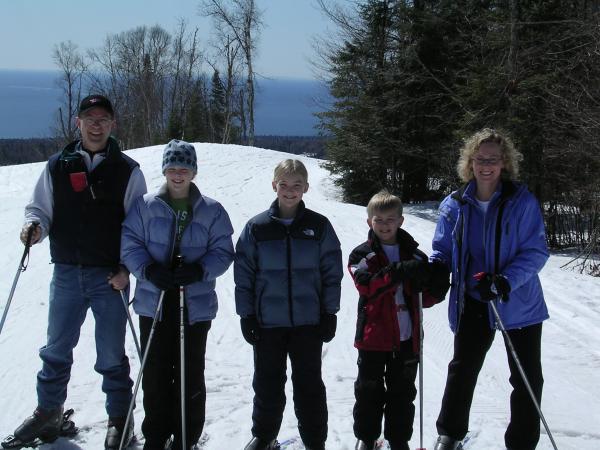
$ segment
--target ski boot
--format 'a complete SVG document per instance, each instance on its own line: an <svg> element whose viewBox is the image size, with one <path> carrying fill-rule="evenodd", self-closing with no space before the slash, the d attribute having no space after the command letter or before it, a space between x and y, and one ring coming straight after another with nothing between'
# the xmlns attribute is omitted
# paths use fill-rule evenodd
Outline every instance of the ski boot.
<svg viewBox="0 0 600 450"><path fill-rule="evenodd" d="M170 442L169 442L167 446L165 446L165 450L182 450L182 444L180 439L173 438ZM186 449L189 450L195 450L199 449L197 444L193 444L191 445L187 444Z"/></svg>
<svg viewBox="0 0 600 450"><path fill-rule="evenodd" d="M445 435L440 435L437 439L433 450L462 450L462 444L460 440L457 440L449 436Z"/></svg>
<svg viewBox="0 0 600 450"><path fill-rule="evenodd" d="M321 444L305 445L305 450L325 450L325 444L323 443Z"/></svg>
<svg viewBox="0 0 600 450"><path fill-rule="evenodd" d="M363 441L359 439L356 443L355 448L355 450L374 450L375 448L375 441Z"/></svg>
<svg viewBox="0 0 600 450"><path fill-rule="evenodd" d="M133 418L130 419L127 430L124 430L126 419L125 417L109 417L107 431L104 446L105 449L119 449L123 433L126 433L125 436L123 448L127 448L131 442L133 437L134 423Z"/></svg>
<svg viewBox="0 0 600 450"><path fill-rule="evenodd" d="M390 442L390 449L393 450L410 450L410 448L408 442L404 442L394 443Z"/></svg>
<svg viewBox="0 0 600 450"><path fill-rule="evenodd" d="M279 446L278 441L275 439L271 441L266 441L257 437L253 437L251 441L244 447L244 450L278 450Z"/></svg>
<svg viewBox="0 0 600 450"><path fill-rule="evenodd" d="M37 442L52 442L57 439L61 432L61 428L63 424L63 407L47 410L38 406L31 416L26 419L15 431L13 436L10 436L2 442L2 447L6 449L9 448L20 448L30 446Z"/></svg>

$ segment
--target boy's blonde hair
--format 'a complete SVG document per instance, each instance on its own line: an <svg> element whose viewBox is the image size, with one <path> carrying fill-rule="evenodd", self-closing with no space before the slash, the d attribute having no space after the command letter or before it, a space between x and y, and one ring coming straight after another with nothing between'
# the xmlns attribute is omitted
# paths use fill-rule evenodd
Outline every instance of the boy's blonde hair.
<svg viewBox="0 0 600 450"><path fill-rule="evenodd" d="M384 189L374 195L369 201L367 208L368 217L371 218L378 212L386 211L392 209L397 209L399 216L402 216L403 210L403 206L402 202L400 198L392 194L388 191Z"/></svg>
<svg viewBox="0 0 600 450"><path fill-rule="evenodd" d="M506 133L497 131L490 128L484 128L476 133L466 140L460 151L460 157L457 166L457 173L463 182L469 182L474 176L472 166L472 161L474 154L478 151L480 146L485 143L492 143L497 144L501 151L504 167L502 171L503 177L513 180L517 180L519 175L519 162L523 160L523 156L515 147L511 139Z"/></svg>
<svg viewBox="0 0 600 450"><path fill-rule="evenodd" d="M308 174L307 170L305 166L301 161L293 159L287 159L282 161L275 167L274 172L274 176L273 181L278 182L283 176L295 175L299 175L303 178L305 182L308 182Z"/></svg>

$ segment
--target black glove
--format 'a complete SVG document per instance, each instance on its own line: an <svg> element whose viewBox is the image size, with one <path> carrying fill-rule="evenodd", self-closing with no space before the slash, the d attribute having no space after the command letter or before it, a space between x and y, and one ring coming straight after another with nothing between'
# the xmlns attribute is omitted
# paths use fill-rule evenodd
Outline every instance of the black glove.
<svg viewBox="0 0 600 450"><path fill-rule="evenodd" d="M203 276L204 271L202 265L197 263L184 263L173 270L173 281L176 286L185 286L201 280Z"/></svg>
<svg viewBox="0 0 600 450"><path fill-rule="evenodd" d="M427 285L430 295L435 298L440 300L444 298L450 287L450 273L446 265L438 261L430 262L430 271L431 275Z"/></svg>
<svg viewBox="0 0 600 450"><path fill-rule="evenodd" d="M171 271L165 267L155 262L145 267L145 278L153 284L162 291L177 288L173 281L173 275Z"/></svg>
<svg viewBox="0 0 600 450"><path fill-rule="evenodd" d="M337 322L337 318L335 314L323 313L325 314L321 314L319 328L321 336L323 342L327 343L331 341L334 337L336 332Z"/></svg>
<svg viewBox="0 0 600 450"><path fill-rule="evenodd" d="M490 301L495 299L500 296L502 297L502 301L508 301L508 294L510 293L511 289L509 282L503 275L494 275L487 273L475 275L475 278L479 281L476 287L480 295L480 299L484 301Z"/></svg>
<svg viewBox="0 0 600 450"><path fill-rule="evenodd" d="M260 328L257 320L255 316L248 316L250 317L241 318L240 322L241 326L242 333L244 338L249 344L253 345L259 341L260 337Z"/></svg>
<svg viewBox="0 0 600 450"><path fill-rule="evenodd" d="M430 280L431 270L429 263L427 261L415 260L408 260L392 263L390 269L390 274L393 282L398 282L408 280L413 283L415 288L419 289Z"/></svg>

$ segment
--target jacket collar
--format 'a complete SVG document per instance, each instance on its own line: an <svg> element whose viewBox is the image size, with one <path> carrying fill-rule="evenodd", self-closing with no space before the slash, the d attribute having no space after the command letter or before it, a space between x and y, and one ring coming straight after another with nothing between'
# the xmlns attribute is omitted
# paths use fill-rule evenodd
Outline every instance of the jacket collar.
<svg viewBox="0 0 600 450"><path fill-rule="evenodd" d="M399 228L396 235L397 244L403 253L412 255L415 251L419 245L410 234L401 228ZM381 242L372 229L369 229L368 240L373 250L378 251L383 250Z"/></svg>
<svg viewBox="0 0 600 450"><path fill-rule="evenodd" d="M457 201L462 205L475 202L475 197L476 181L472 180L459 188L458 190L451 194L451 197ZM515 182L508 180L502 180L498 187L496 192L499 192L500 202L505 201L514 195L518 191L518 186Z"/></svg>
<svg viewBox="0 0 600 450"><path fill-rule="evenodd" d="M79 150L84 151L81 144L81 139L72 142L63 148L60 158L62 160L72 160L81 157ZM121 152L118 142L111 135L107 141L106 154L105 159L112 160L118 156Z"/></svg>
<svg viewBox="0 0 600 450"><path fill-rule="evenodd" d="M188 197L190 205L195 205L198 201L202 199L202 195L200 192L198 187L192 182L190 185L189 197ZM159 198L167 203L169 202L169 196L167 187L167 183L163 183L159 189L155 197Z"/></svg>
<svg viewBox="0 0 600 450"><path fill-rule="evenodd" d="M279 200L275 199L270 206L269 211L269 217L276 218L280 219L280 213L278 201ZM306 208L302 199L299 204L294 218L292 223L295 222L303 216Z"/></svg>

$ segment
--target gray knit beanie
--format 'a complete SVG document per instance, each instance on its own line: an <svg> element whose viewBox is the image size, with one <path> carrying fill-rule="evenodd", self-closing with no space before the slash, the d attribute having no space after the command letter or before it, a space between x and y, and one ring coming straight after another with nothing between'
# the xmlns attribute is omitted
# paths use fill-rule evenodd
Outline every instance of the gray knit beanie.
<svg viewBox="0 0 600 450"><path fill-rule="evenodd" d="M164 150L162 164L163 175L167 169L171 167L182 167L190 169L195 173L197 173L197 160L194 146L184 141L174 139L168 143Z"/></svg>

